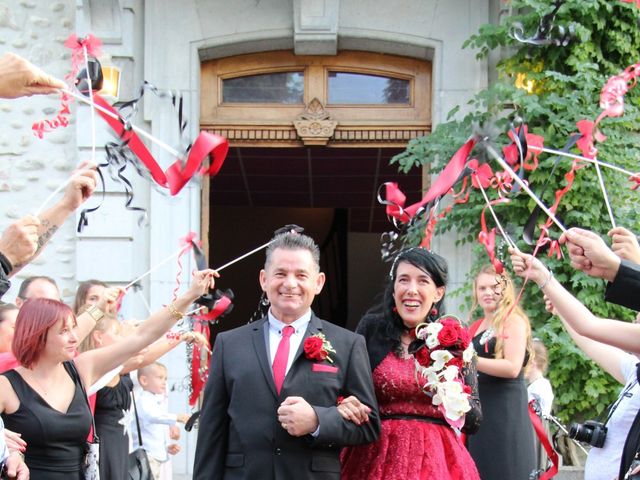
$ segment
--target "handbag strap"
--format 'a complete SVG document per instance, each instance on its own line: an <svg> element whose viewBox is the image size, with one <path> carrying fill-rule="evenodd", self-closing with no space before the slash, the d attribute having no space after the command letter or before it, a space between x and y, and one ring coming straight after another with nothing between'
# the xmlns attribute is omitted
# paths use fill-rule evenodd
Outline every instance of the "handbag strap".
<svg viewBox="0 0 640 480"><path fill-rule="evenodd" d="M142 439L140 426L139 422L139 418L137 412L137 408L136 404L134 391L132 389L131 394L131 395L136 423L138 438L138 442L141 448L143 446L143 442Z"/></svg>
<svg viewBox="0 0 640 480"><path fill-rule="evenodd" d="M79 385L80 387L90 412L91 418L91 422L93 434L93 443L99 443L99 438L97 434L94 418L86 391L82 380L73 360L68 362L74 379Z"/></svg>

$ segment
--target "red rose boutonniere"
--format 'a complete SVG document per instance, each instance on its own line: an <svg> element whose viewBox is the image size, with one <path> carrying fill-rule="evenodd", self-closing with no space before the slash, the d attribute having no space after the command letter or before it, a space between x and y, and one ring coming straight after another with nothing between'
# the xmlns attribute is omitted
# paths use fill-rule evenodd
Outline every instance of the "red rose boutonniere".
<svg viewBox="0 0 640 480"><path fill-rule="evenodd" d="M323 333L317 333L305 339L303 346L306 358L310 360L319 361L326 360L333 364L333 361L328 354L332 353L336 353L331 344L326 338Z"/></svg>

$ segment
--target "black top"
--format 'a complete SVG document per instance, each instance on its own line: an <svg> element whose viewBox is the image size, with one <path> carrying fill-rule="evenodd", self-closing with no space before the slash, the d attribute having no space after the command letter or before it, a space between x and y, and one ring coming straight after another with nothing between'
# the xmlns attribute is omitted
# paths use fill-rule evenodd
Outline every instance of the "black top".
<svg viewBox="0 0 640 480"><path fill-rule="evenodd" d="M114 387L105 386L96 393L96 402L94 415L96 430L100 439L100 479L105 480L128 480L129 429L130 425L128 413L131 405L131 392L133 388L133 384L128 374L120 377L119 381Z"/></svg>
<svg viewBox="0 0 640 480"><path fill-rule="evenodd" d="M605 301L617 304L635 310L640 310L640 298L637 294L640 287L640 265L628 260L622 259L618 272L613 282L608 283L605 293Z"/></svg>
<svg viewBox="0 0 640 480"><path fill-rule="evenodd" d="M482 372L478 373L478 383L483 415L483 421L477 433L469 437L469 451L475 462L482 480L528 480L533 471L537 468L537 462L534 444L534 435L528 411L527 391L523 376L524 367L516 378L506 378L493 376ZM480 343L484 331L473 337L473 345L479 357L494 359L497 339L494 335L484 343ZM525 356L523 367L527 362L528 356Z"/></svg>
<svg viewBox="0 0 640 480"><path fill-rule="evenodd" d="M21 433L28 446L25 455L25 461L31 472L30 480L52 480L60 478L66 480L80 478L80 470L91 423L91 415L87 402L79 385L79 379L73 375L70 362L64 362L65 369L76 385L75 394L65 414L51 407L33 388L29 386L18 372L11 370L2 374L9 380L20 402L18 410L11 414L3 413L2 418L7 429Z"/></svg>

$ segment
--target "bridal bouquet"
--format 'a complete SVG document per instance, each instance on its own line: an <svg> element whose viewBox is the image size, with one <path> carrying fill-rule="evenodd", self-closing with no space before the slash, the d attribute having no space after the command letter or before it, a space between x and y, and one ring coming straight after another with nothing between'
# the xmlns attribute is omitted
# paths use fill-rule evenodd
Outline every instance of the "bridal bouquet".
<svg viewBox="0 0 640 480"><path fill-rule="evenodd" d="M475 353L471 341L470 335L467 329L461 325L460 321L455 316L443 316L434 322L421 324L416 327L415 334L420 343L419 347L414 351L416 378L422 390L432 397L432 404L437 407L443 414L445 419L451 426L459 429L463 426L465 413L471 409L469 399L471 388L465 384L462 369L469 365Z"/></svg>

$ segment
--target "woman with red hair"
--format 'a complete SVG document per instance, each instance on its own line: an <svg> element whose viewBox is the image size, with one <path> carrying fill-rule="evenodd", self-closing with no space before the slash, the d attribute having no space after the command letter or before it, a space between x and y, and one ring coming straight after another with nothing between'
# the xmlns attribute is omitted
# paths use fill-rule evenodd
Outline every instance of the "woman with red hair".
<svg viewBox="0 0 640 480"><path fill-rule="evenodd" d="M0 412L6 427L21 434L28 445L25 460L30 470L32 480L82 480L81 466L85 449L85 443L91 424L91 415L81 387L90 385L161 336L178 320L193 301L213 287L216 274L212 269L194 273L194 280L188 291L167 306L154 313L133 333L120 341L106 347L89 351L76 356L78 344L75 316L69 307L58 301L46 299L33 299L26 302L18 314L12 348L21 366L0 376Z"/></svg>

